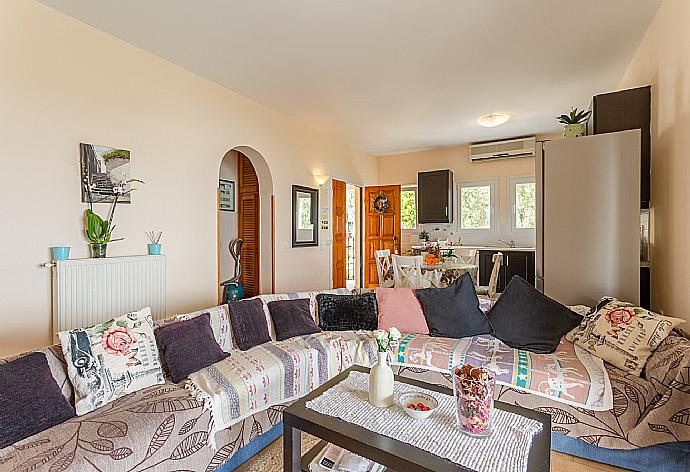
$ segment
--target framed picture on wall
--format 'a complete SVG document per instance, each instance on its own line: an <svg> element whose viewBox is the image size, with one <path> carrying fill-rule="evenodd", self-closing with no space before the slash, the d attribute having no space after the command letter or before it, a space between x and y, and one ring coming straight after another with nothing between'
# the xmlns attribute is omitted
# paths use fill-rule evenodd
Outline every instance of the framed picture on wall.
<svg viewBox="0 0 690 472"><path fill-rule="evenodd" d="M235 182L233 181L223 179L219 179L219 207L221 211L235 212Z"/></svg>
<svg viewBox="0 0 690 472"><path fill-rule="evenodd" d="M113 203L115 196L114 187L122 186L125 193L118 196L118 203L131 203L130 170L130 150L85 143L80 143L81 191L82 202L87 204L90 200L95 203Z"/></svg>

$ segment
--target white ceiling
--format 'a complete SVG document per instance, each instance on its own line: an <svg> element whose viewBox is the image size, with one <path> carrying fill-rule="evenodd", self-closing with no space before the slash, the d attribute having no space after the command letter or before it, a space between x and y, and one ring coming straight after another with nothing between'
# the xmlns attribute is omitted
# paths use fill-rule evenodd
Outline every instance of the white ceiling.
<svg viewBox="0 0 690 472"><path fill-rule="evenodd" d="M662 0L198 0L129 0L107 1L79 0L40 0L51 7L142 48L317 129L343 137L357 147L374 155L530 134L557 131L560 127L553 118L573 106L587 107L593 94L616 89ZM475 121L479 115L497 111L510 113L513 117L506 125L491 129L480 128Z"/></svg>

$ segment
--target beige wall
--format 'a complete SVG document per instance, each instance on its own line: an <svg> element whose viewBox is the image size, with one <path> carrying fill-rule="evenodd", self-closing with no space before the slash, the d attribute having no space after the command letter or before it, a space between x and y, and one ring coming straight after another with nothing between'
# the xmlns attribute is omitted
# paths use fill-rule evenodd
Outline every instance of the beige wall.
<svg viewBox="0 0 690 472"><path fill-rule="evenodd" d="M652 207L654 237L651 246L653 309L662 310L666 315L680 317L690 321L690 248L688 244L690 232L690 103L690 30L687 23L690 18L690 3L686 0L665 0L658 12L629 68L619 86L623 88L652 84Z"/></svg>
<svg viewBox="0 0 690 472"><path fill-rule="evenodd" d="M472 163L469 159L469 145L462 145L394 155L378 157L378 173L380 185L405 184L416 184L418 172L442 169L452 169L455 182L478 180L498 179L498 217L500 229L490 238L503 237L514 239L520 244L534 244L534 235L518 234L512 234L509 229L510 225L508 180L512 176L533 176L535 172L535 158L524 158L501 160L492 160ZM404 237L402 246L406 247L417 242L416 234L417 230ZM560 135L538 136L538 139L561 139ZM476 241L466 241L471 244ZM440 225L429 225L435 227Z"/></svg>
<svg viewBox="0 0 690 472"><path fill-rule="evenodd" d="M417 184L417 172L444 169L452 169L456 182L494 178L499 177L499 190L500 222L505 222L507 218L506 211L508 198L507 191L507 180L509 176L521 176L534 175L534 158L524 158L504 160L495 160L473 163L469 160L469 148L467 145L447 147L396 155L382 156L378 158L379 185L406 184Z"/></svg>
<svg viewBox="0 0 690 472"><path fill-rule="evenodd" d="M229 250L229 244L233 239L237 238L238 233L237 224L237 212L219 211L219 247L220 277L221 281L229 279L233 276L235 267L235 261L231 256ZM233 150L228 152L222 160L219 173L220 178L235 182L235 208L237 211L237 178L238 152Z"/></svg>
<svg viewBox="0 0 690 472"><path fill-rule="evenodd" d="M38 266L49 259L48 247L57 244L72 245L72 257L86 257L88 246L82 234L82 213L85 207L80 201L78 143L85 142L122 147L132 150L132 175L147 182L133 197L133 205L118 208L116 234L127 239L110 245L110 255L140 254L146 251L145 229L163 230L163 250L167 257L167 311L178 312L215 304L217 293L217 231L216 192L220 161L229 149L244 145L258 150L270 167L276 199L276 290L316 289L329 287L328 247L291 249L290 244L290 193L292 183L316 187L312 173L342 176L355 183L371 183L377 180L376 158L361 154L342 141L320 134L185 70L30 0L7 0L0 3L0 186L1 251L0 256L0 355L46 344L50 341L50 271Z"/></svg>

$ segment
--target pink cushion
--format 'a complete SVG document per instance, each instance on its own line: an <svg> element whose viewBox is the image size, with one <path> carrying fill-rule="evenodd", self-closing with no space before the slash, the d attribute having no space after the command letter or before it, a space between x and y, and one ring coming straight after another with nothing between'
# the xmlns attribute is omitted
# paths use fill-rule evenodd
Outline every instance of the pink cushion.
<svg viewBox="0 0 690 472"><path fill-rule="evenodd" d="M420 304L418 300L415 296L413 288L375 288L376 296L378 307L378 329L386 330L392 327L396 327L401 333L411 333L428 334L429 330Z"/></svg>

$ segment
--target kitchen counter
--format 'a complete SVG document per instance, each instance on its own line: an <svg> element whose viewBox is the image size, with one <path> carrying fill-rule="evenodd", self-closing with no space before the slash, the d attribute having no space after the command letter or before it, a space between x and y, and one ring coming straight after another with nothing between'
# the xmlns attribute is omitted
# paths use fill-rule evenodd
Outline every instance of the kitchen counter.
<svg viewBox="0 0 690 472"><path fill-rule="evenodd" d="M517 251L534 252L536 248L532 247L516 247L512 248L507 246L489 246L467 245L462 245L460 246L454 245L450 246L442 246L441 249L475 249L479 250L502 251ZM423 249L423 246L415 245L417 246L411 246L415 249Z"/></svg>
<svg viewBox="0 0 690 472"><path fill-rule="evenodd" d="M446 246L453 249L467 249L488 250L497 251L495 250L516 251L523 251L534 252L536 248L532 247L528 247L520 246L516 247L500 246L481 246L465 245L460 246Z"/></svg>

